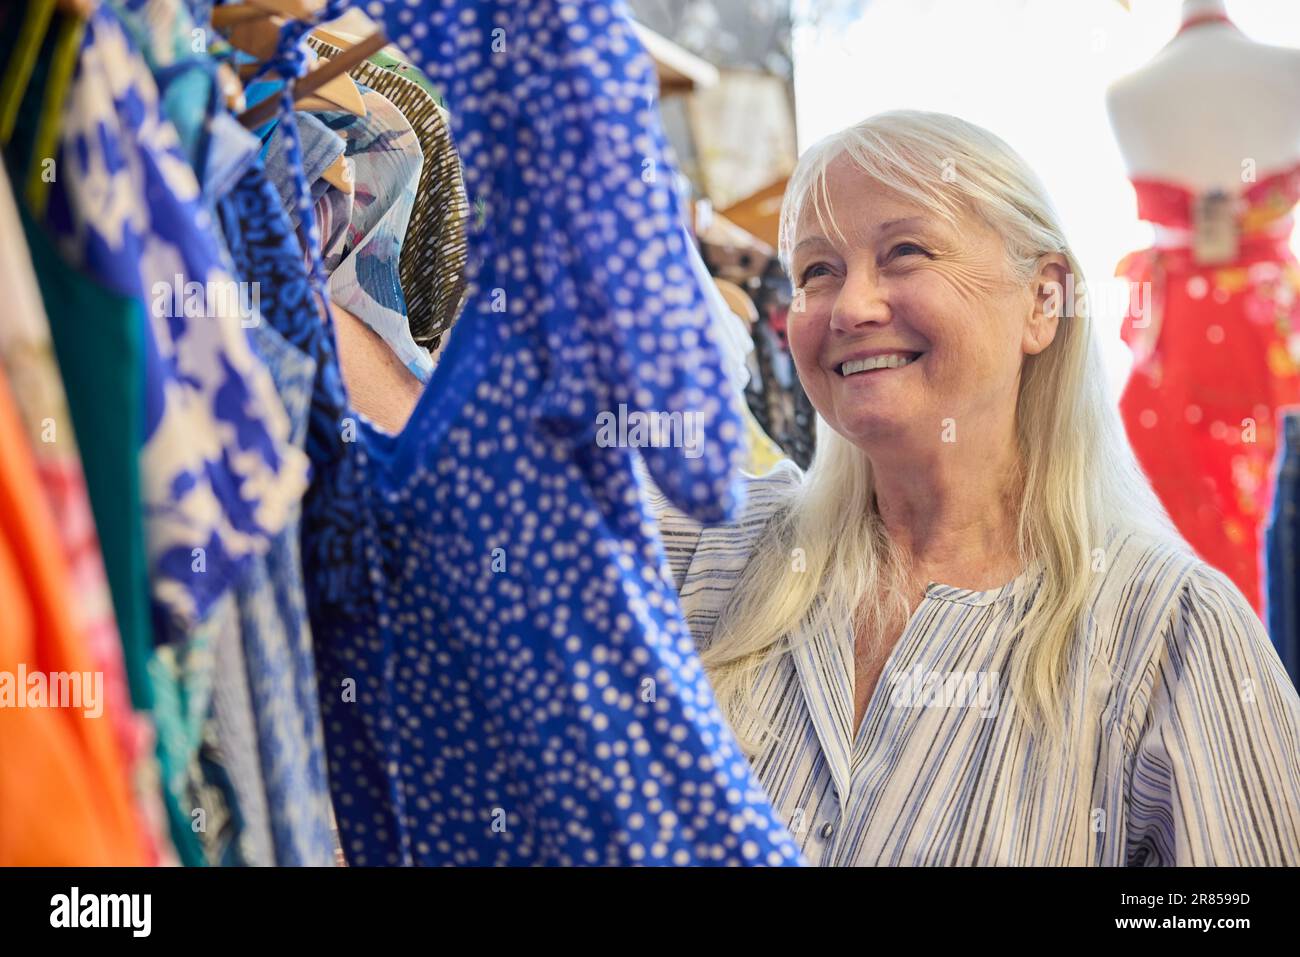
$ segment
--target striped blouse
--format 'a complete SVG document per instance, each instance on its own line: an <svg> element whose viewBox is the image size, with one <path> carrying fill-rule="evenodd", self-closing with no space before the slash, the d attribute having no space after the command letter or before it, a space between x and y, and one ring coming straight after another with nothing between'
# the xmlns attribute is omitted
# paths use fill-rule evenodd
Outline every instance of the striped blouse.
<svg viewBox="0 0 1300 957"><path fill-rule="evenodd" d="M821 630L806 623L788 650L772 655L754 682L752 700L775 732L752 760L757 777L812 864L830 865L1300 865L1300 702L1256 614L1226 577L1190 554L1128 534L1113 535L1077 636L1090 666L1075 670L1068 692L1070 752L1065 774L1035 785L1028 771L1033 743L1010 695L1007 635L1021 594L1039 581L1032 569L1003 586L982 592L932 583L891 653L857 733L853 734L853 629L848 619ZM749 480L749 504L740 522L704 529L650 494L688 626L703 650L753 545L776 506L778 491L802 480L798 468L786 460L765 477Z"/></svg>

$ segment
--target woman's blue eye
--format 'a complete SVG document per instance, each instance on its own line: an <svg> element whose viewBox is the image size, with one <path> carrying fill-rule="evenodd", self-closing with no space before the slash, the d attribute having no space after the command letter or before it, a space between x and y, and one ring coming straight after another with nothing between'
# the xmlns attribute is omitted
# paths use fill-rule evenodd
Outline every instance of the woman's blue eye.
<svg viewBox="0 0 1300 957"><path fill-rule="evenodd" d="M902 250L910 250L914 253L929 256L928 252L917 244L908 242L909 243L901 243L895 246L891 251L891 255L899 255Z"/></svg>
<svg viewBox="0 0 1300 957"><path fill-rule="evenodd" d="M815 278L814 271L820 269L828 269L830 268L823 263L814 263L806 268L803 272L801 278L801 284L806 282L811 278Z"/></svg>

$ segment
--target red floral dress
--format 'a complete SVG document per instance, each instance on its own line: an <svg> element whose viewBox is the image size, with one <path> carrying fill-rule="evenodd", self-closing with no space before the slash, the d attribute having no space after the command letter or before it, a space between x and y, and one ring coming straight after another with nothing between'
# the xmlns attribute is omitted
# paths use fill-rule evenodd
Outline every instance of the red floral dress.
<svg viewBox="0 0 1300 957"><path fill-rule="evenodd" d="M1203 558L1231 578L1259 612L1262 608L1262 537L1272 499L1277 409L1300 403L1300 273L1289 247L1292 209L1300 199L1300 165L1255 182L1230 207L1239 235L1236 256L1209 266L1198 262L1190 246L1155 247L1126 255L1115 272L1130 283L1130 308L1121 332L1134 355L1135 365L1120 402L1132 447L1179 530ZM1191 231L1195 195L1180 185L1135 178L1139 217L1162 226Z"/></svg>

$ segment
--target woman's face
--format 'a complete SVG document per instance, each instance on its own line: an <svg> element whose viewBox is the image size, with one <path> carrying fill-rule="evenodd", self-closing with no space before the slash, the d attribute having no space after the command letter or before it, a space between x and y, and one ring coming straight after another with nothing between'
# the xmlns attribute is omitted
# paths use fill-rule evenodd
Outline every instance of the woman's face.
<svg viewBox="0 0 1300 957"><path fill-rule="evenodd" d="M797 300L789 321L789 339L796 366L812 404L836 431L868 452L932 446L945 435L978 440L1003 433L1014 420L1022 356L1042 350L1052 340L1036 317L1035 286L1010 282L1001 239L991 228L971 216L958 229L876 183L841 156L827 168L827 189L838 230L823 230L809 202L797 227L792 263Z"/></svg>

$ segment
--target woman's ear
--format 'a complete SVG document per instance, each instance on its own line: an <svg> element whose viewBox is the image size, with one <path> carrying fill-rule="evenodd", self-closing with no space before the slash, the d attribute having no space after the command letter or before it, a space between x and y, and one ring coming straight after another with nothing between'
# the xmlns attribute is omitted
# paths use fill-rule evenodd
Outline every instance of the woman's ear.
<svg viewBox="0 0 1300 957"><path fill-rule="evenodd" d="M1032 310L1025 325L1021 348L1027 356L1041 353L1054 341L1060 320L1073 314L1074 283L1070 281L1071 273L1065 256L1057 252L1040 257L1033 287L1034 302Z"/></svg>

